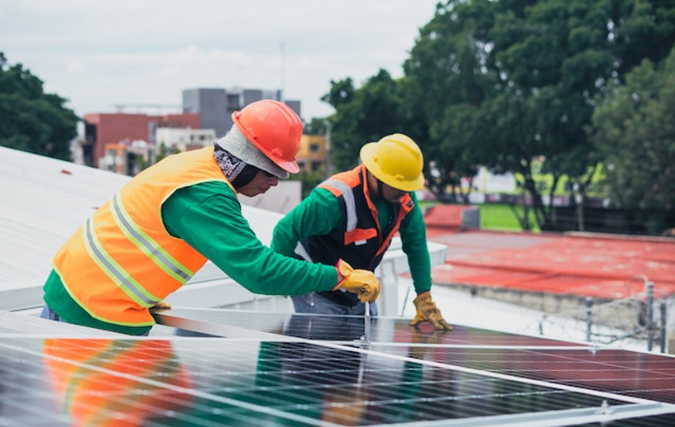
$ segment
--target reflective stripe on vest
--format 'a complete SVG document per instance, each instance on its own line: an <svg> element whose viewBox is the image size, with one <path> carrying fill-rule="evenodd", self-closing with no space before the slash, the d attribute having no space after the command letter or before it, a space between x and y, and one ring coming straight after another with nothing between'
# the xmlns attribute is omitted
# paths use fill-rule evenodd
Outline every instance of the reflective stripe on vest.
<svg viewBox="0 0 675 427"><path fill-rule="evenodd" d="M83 230L85 234L84 239L87 249L92 259L112 281L139 305L148 307L153 305L162 300L150 294L119 265L105 250L96 238L94 225L91 217L86 220L85 226Z"/></svg>
<svg viewBox="0 0 675 427"><path fill-rule="evenodd" d="M139 227L135 223L125 210L120 200L119 190L113 197L112 202L112 214L121 230L127 237L131 241L155 263L160 268L175 279L184 283L190 278L192 274L188 268L183 265L168 253L154 240Z"/></svg>
<svg viewBox="0 0 675 427"><path fill-rule="evenodd" d="M319 184L318 188L322 188L328 191L341 202L345 222L344 229L321 236L309 236L301 242L303 252L298 246L294 252L306 259L327 264L333 263L342 258L353 266L373 270L379 263L384 253L389 246L393 237L398 231L404 217L415 207L409 194L402 197L399 203L390 204L393 216L390 224L380 224L377 209L370 197L365 166L361 165L349 171L340 173Z"/></svg>
<svg viewBox="0 0 675 427"><path fill-rule="evenodd" d="M322 185L331 186L338 190L343 198L345 204L346 214L346 232L352 231L357 227L358 217L356 211L356 206L353 191L351 187L342 181L332 179L324 182Z"/></svg>

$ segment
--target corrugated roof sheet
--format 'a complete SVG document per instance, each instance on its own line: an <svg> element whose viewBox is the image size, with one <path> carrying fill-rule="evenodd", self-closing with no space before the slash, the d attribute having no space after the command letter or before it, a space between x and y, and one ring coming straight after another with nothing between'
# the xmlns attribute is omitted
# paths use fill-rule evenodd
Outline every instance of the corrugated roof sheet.
<svg viewBox="0 0 675 427"><path fill-rule="evenodd" d="M0 290L42 284L51 268L51 258L63 243L95 209L107 200L113 192L127 181L129 177L84 166L6 148L0 146L0 198L3 202L0 206L0 251Z"/></svg>

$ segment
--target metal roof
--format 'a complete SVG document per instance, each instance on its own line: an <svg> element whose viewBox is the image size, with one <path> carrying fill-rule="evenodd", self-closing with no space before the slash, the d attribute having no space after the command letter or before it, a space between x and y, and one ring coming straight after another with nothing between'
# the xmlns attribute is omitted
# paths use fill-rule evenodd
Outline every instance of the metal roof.
<svg viewBox="0 0 675 427"><path fill-rule="evenodd" d="M84 166L35 155L0 146L0 233L3 237L0 241L0 290L26 287L43 283L51 268L51 258L61 245L96 208L106 201L114 191L127 181L128 177Z"/></svg>

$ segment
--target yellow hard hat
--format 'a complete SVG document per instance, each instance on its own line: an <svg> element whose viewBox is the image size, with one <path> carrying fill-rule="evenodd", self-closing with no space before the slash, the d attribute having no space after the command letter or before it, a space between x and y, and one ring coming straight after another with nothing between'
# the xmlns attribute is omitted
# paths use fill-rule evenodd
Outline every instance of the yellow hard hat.
<svg viewBox="0 0 675 427"><path fill-rule="evenodd" d="M423 155L417 144L410 138L404 134L396 133L381 138L378 142L372 142L364 145L360 151L360 158L368 171L385 184L402 191L413 191L421 189L424 185L423 166Z"/></svg>

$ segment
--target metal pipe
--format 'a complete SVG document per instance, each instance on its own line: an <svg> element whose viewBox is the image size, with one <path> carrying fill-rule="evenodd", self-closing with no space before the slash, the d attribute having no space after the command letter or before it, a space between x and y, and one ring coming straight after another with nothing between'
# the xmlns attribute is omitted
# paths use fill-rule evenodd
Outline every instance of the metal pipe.
<svg viewBox="0 0 675 427"><path fill-rule="evenodd" d="M653 306L654 300L653 289L654 287L653 282L649 281L646 283L647 291L647 323L646 327L648 336L647 341L648 351L651 351L653 347L653 339L654 341L653 332L654 328L653 319Z"/></svg>
<svg viewBox="0 0 675 427"><path fill-rule="evenodd" d="M371 318L370 313L370 303L366 301L365 305L365 309L364 330L364 338L366 342L366 344L370 344L371 340L371 326L370 322Z"/></svg>
<svg viewBox="0 0 675 427"><path fill-rule="evenodd" d="M591 342L592 332L592 326L593 322L592 317L593 297L586 297L586 313L587 323L586 340L587 342Z"/></svg>
<svg viewBox="0 0 675 427"><path fill-rule="evenodd" d="M660 341L660 347L661 353L666 353L666 341L667 331L666 332L667 325L667 307L665 302L661 302L660 307L661 322Z"/></svg>

